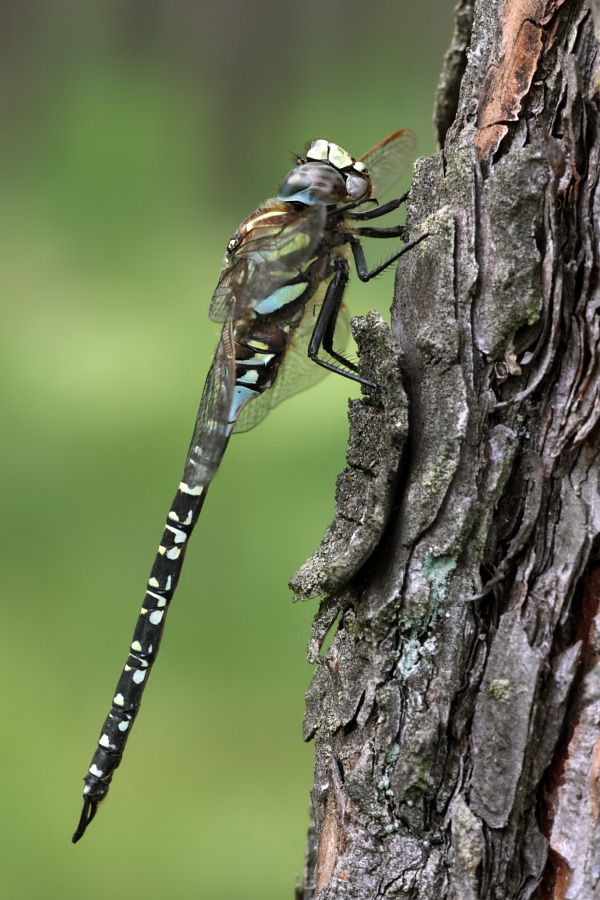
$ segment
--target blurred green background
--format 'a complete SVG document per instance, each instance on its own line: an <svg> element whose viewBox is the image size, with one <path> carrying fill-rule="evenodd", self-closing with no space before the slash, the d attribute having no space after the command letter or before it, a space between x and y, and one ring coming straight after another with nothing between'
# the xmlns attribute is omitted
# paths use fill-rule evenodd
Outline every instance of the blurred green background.
<svg viewBox="0 0 600 900"><path fill-rule="evenodd" d="M86 836L75 848L69 842L80 812L82 782L124 658L168 505L176 488L218 328L206 316L227 241L238 225L276 186L308 139L327 136L358 156L399 126L417 131L423 156L435 151L431 121L435 85L451 32L451 3L340 0L187 2L183 0L3 1L0 9L0 129L3 481L2 775L0 895L8 900L126 898L290 899L303 861L314 749L300 740L304 693L312 676L304 653L316 604L293 605L286 581L315 548L332 516L335 476L344 466L347 397L359 393L348 381L332 376L281 406L253 432L233 439L197 527L145 704L108 797ZM347 301L353 313L389 307L394 275L388 273L369 286L352 285ZM370 249L376 262L389 247Z"/></svg>

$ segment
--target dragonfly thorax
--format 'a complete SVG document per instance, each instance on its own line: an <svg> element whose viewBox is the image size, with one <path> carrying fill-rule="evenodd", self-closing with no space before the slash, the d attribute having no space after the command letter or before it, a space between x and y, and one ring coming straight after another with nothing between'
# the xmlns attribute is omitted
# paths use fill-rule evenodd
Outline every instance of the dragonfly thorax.
<svg viewBox="0 0 600 900"><path fill-rule="evenodd" d="M322 140L316 140L310 145L305 158L298 160L298 165L288 173L279 187L278 199L311 205L322 203L329 205L366 200L370 197L372 187L368 169L361 161L356 160L338 145Z"/></svg>

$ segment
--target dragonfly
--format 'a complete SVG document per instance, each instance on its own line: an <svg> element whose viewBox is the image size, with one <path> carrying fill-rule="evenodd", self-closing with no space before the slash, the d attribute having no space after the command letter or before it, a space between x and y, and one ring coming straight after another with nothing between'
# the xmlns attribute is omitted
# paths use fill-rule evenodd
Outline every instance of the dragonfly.
<svg viewBox="0 0 600 900"><path fill-rule="evenodd" d="M356 159L337 144L321 139L315 140L282 181L276 197L265 202L243 222L228 243L223 267L210 305L209 318L223 326L205 384L181 480L168 514L124 667L120 677L90 765L85 778L83 809L72 842L79 842L106 795L140 707L142 696L161 643L166 616L180 577L188 541L197 522L210 485L225 452L231 433L251 429L279 402L332 370L372 388L376 386L359 376L357 366L333 346L337 322L343 320L343 297L350 272L350 254L360 280L367 283L423 238L408 242L377 266L369 270L361 241L364 237L405 239L405 226L378 227L367 223L400 208L408 194L380 205L377 199L396 183L415 157L416 141L413 131L399 130Z"/></svg>

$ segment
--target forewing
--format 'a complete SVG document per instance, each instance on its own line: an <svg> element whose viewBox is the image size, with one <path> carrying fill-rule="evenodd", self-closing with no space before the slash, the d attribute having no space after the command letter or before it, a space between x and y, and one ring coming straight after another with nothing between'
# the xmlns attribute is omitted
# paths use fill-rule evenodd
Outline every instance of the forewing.
<svg viewBox="0 0 600 900"><path fill-rule="evenodd" d="M322 236L326 215L326 206L319 204L292 211L286 204L272 210L260 211L244 223L240 230L243 235L241 241L229 255L230 264L223 270L212 299L209 315L213 321L229 321L241 318L258 303L298 275L313 256Z"/></svg>
<svg viewBox="0 0 600 900"><path fill-rule="evenodd" d="M373 185L372 196L379 199L397 182L408 169L416 154L417 142L416 135L411 130L405 129L394 133L378 144L361 157L360 161L365 163L369 170Z"/></svg>
<svg viewBox="0 0 600 900"><path fill-rule="evenodd" d="M325 290L324 286L318 297L313 297L307 304L304 316L294 334L291 344L281 365L274 385L249 403L240 416L234 428L236 433L250 430L262 420L272 408L294 394L311 386L323 378L327 373L326 369L312 361L308 356L308 346L321 306ZM336 325L335 338L336 349L344 350L350 334L349 313L343 304L339 312Z"/></svg>

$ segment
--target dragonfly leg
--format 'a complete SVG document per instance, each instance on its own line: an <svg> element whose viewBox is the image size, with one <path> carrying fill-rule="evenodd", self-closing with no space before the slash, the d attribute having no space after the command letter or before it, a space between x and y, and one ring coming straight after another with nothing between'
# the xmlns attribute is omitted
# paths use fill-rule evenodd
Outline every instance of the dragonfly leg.
<svg viewBox="0 0 600 900"><path fill-rule="evenodd" d="M399 198L387 202L372 209L362 212L349 213L349 217L356 220L364 221L377 218L385 215L397 209L405 202L409 195L408 191Z"/></svg>
<svg viewBox="0 0 600 900"><path fill-rule="evenodd" d="M390 227L360 227L356 229L356 233L362 237L385 238L400 238L404 240L407 230L405 225L398 225Z"/></svg>
<svg viewBox="0 0 600 900"><path fill-rule="evenodd" d="M336 323L344 292L349 276L348 265L345 259L338 257L335 262L333 278L329 284L308 347L308 357L319 365L369 387L375 387L373 383L362 378L353 372L345 369L356 370L356 366L333 349L333 339ZM318 355L321 347L342 365L340 366L322 359Z"/></svg>
<svg viewBox="0 0 600 900"><path fill-rule="evenodd" d="M323 336L322 346L327 353L343 365L355 372L358 372L358 366L353 362L349 360L343 355L337 352L334 347L333 342L339 309L339 305L334 318L332 315L328 318Z"/></svg>
<svg viewBox="0 0 600 900"><path fill-rule="evenodd" d="M378 208L378 202L376 198L369 198L365 200L357 200L338 208L338 212L345 214L367 204L371 204ZM357 214L352 214L352 218L362 218L363 214L359 213Z"/></svg>
<svg viewBox="0 0 600 900"><path fill-rule="evenodd" d="M358 238L352 235L348 236L354 259L358 276L362 282L366 282L382 272L395 261L427 237L427 233L404 245L399 251L369 271L362 246Z"/></svg>

